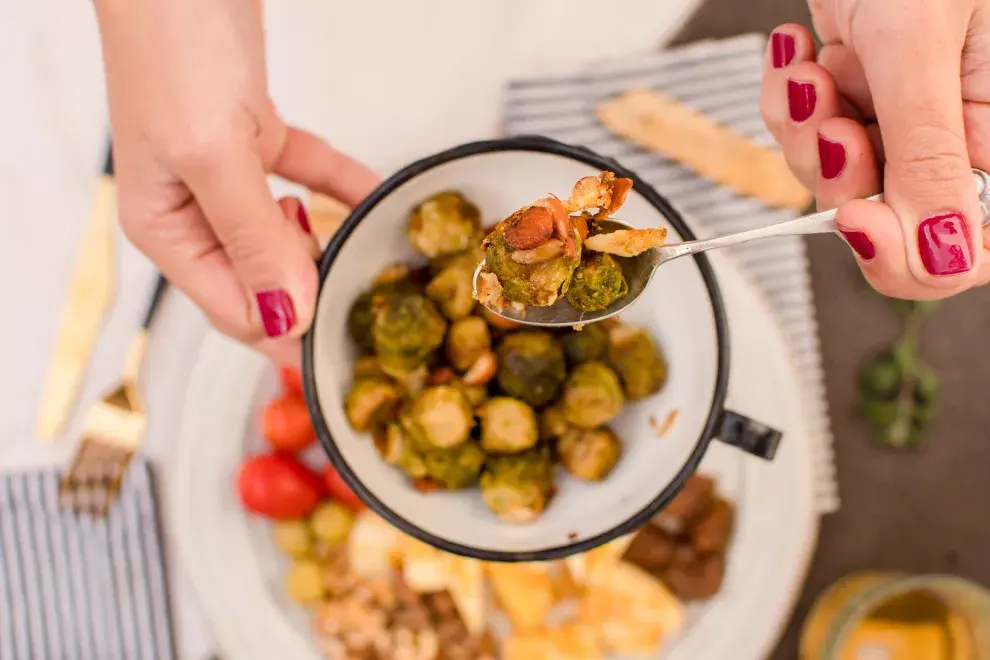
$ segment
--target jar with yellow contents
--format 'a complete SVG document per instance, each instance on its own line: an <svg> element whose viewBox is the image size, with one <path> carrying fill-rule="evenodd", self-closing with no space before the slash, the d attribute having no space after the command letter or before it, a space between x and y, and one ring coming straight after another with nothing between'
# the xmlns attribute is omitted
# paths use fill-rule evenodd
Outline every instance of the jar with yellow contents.
<svg viewBox="0 0 990 660"><path fill-rule="evenodd" d="M869 572L853 574L839 581L820 596L803 626L800 649L800 660L990 660L990 590L957 577L941 575L912 576L894 573Z"/></svg>

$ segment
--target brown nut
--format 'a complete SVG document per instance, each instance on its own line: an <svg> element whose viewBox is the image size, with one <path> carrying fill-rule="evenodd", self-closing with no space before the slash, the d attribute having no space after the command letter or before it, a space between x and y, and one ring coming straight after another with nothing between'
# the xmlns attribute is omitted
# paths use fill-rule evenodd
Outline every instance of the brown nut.
<svg viewBox="0 0 990 660"><path fill-rule="evenodd" d="M717 594L723 581L725 566L725 556L717 553L703 556L690 565L672 565L663 575L663 581L678 598L687 601L708 598Z"/></svg>
<svg viewBox="0 0 990 660"><path fill-rule="evenodd" d="M731 504L723 499L718 499L714 503L708 513L696 523L690 532L692 546L700 553L723 551L726 547L731 534L734 520L734 510Z"/></svg>
<svg viewBox="0 0 990 660"><path fill-rule="evenodd" d="M669 534L678 535L685 531L688 523L704 514L711 505L714 497L714 482L711 478L697 474L690 477L681 491L651 521Z"/></svg>
<svg viewBox="0 0 990 660"><path fill-rule="evenodd" d="M549 238L553 231L553 218L549 209L535 206L531 206L515 212L504 231L505 240L510 247L520 250L528 250L539 246Z"/></svg>
<svg viewBox="0 0 990 660"><path fill-rule="evenodd" d="M498 362L496 354L490 351L478 358L465 374L462 381L467 385L482 385L487 383L495 376Z"/></svg>
<svg viewBox="0 0 990 660"><path fill-rule="evenodd" d="M636 535L624 555L625 560L649 572L657 572L667 567L670 563L674 556L676 545L674 540L658 528L650 525L645 525Z"/></svg>

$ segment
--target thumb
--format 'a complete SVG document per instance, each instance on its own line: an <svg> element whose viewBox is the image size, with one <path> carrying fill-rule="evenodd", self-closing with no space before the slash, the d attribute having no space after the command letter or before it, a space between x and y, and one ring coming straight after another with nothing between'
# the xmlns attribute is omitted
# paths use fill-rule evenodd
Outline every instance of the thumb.
<svg viewBox="0 0 990 660"><path fill-rule="evenodd" d="M246 330L245 339L299 337L311 323L317 288L317 275L312 253L312 240L298 222L286 222L284 213L272 196L260 156L249 149L227 150L209 164L187 174L186 181L225 252L253 310L249 316L252 327Z"/></svg>
<svg viewBox="0 0 990 660"><path fill-rule="evenodd" d="M889 3L863 3L862 26L884 26L880 29L861 29L854 34L863 38L855 44L871 89L886 156L884 197L898 218L904 233L907 265L915 279L924 286L943 290L969 288L975 281L980 253L973 241L981 236L982 213L977 198L966 142L960 74L961 59L972 2L952 0L945 2L911 2L910 10L890 12Z"/></svg>

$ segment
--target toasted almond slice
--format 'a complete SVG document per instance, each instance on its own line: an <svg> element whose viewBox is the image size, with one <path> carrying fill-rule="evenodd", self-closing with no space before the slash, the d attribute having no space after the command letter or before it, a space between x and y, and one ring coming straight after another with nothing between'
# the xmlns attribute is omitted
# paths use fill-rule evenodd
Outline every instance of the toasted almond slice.
<svg viewBox="0 0 990 660"><path fill-rule="evenodd" d="M510 254L510 258L517 263L527 265L548 261L564 253L564 243L558 239L551 239L539 246L530 250L518 250L514 251Z"/></svg>
<svg viewBox="0 0 990 660"><path fill-rule="evenodd" d="M635 256L649 249L663 245L668 231L664 228L652 229L618 230L609 233L592 236L585 241L585 247L590 250L607 253L623 257L630 257Z"/></svg>
<svg viewBox="0 0 990 660"><path fill-rule="evenodd" d="M467 385L479 385L488 383L495 375L498 362L496 354L490 351L479 357L473 365L468 369L463 378L463 382Z"/></svg>
<svg viewBox="0 0 990 660"><path fill-rule="evenodd" d="M743 195L757 198L771 206L804 210L812 200L812 195L794 176L781 152L762 147L747 137L711 120L688 106L670 99L652 89L640 89L627 92L598 104L596 116L610 130L643 148L654 151L679 162L712 181L728 187Z"/></svg>
<svg viewBox="0 0 990 660"><path fill-rule="evenodd" d="M507 301L504 295L502 286L495 274L488 272L482 272L479 277L478 290L478 300L485 306L500 312L505 308Z"/></svg>

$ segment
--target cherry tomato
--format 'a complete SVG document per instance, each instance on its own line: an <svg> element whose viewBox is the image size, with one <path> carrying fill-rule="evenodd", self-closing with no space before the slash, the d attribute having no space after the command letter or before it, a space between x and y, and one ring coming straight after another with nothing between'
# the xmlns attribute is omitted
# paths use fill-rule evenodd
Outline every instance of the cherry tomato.
<svg viewBox="0 0 990 660"><path fill-rule="evenodd" d="M320 476L289 454L276 452L269 454L251 455L242 463L237 480L238 493L245 509L253 513L278 520L298 519L305 516L314 510L326 494L326 484Z"/></svg>
<svg viewBox="0 0 990 660"><path fill-rule="evenodd" d="M324 467L324 477L328 492L330 497L357 513L365 508L363 501L356 495L353 492L333 466L329 464Z"/></svg>
<svg viewBox="0 0 990 660"><path fill-rule="evenodd" d="M287 395L272 400L266 405L263 415L263 434L273 449L280 451L297 452L304 450L314 442L316 435L313 427L304 401L299 397Z"/></svg>
<svg viewBox="0 0 990 660"><path fill-rule="evenodd" d="M281 381L284 393L287 395L302 398L304 394L301 374L295 367L289 366L281 366Z"/></svg>

